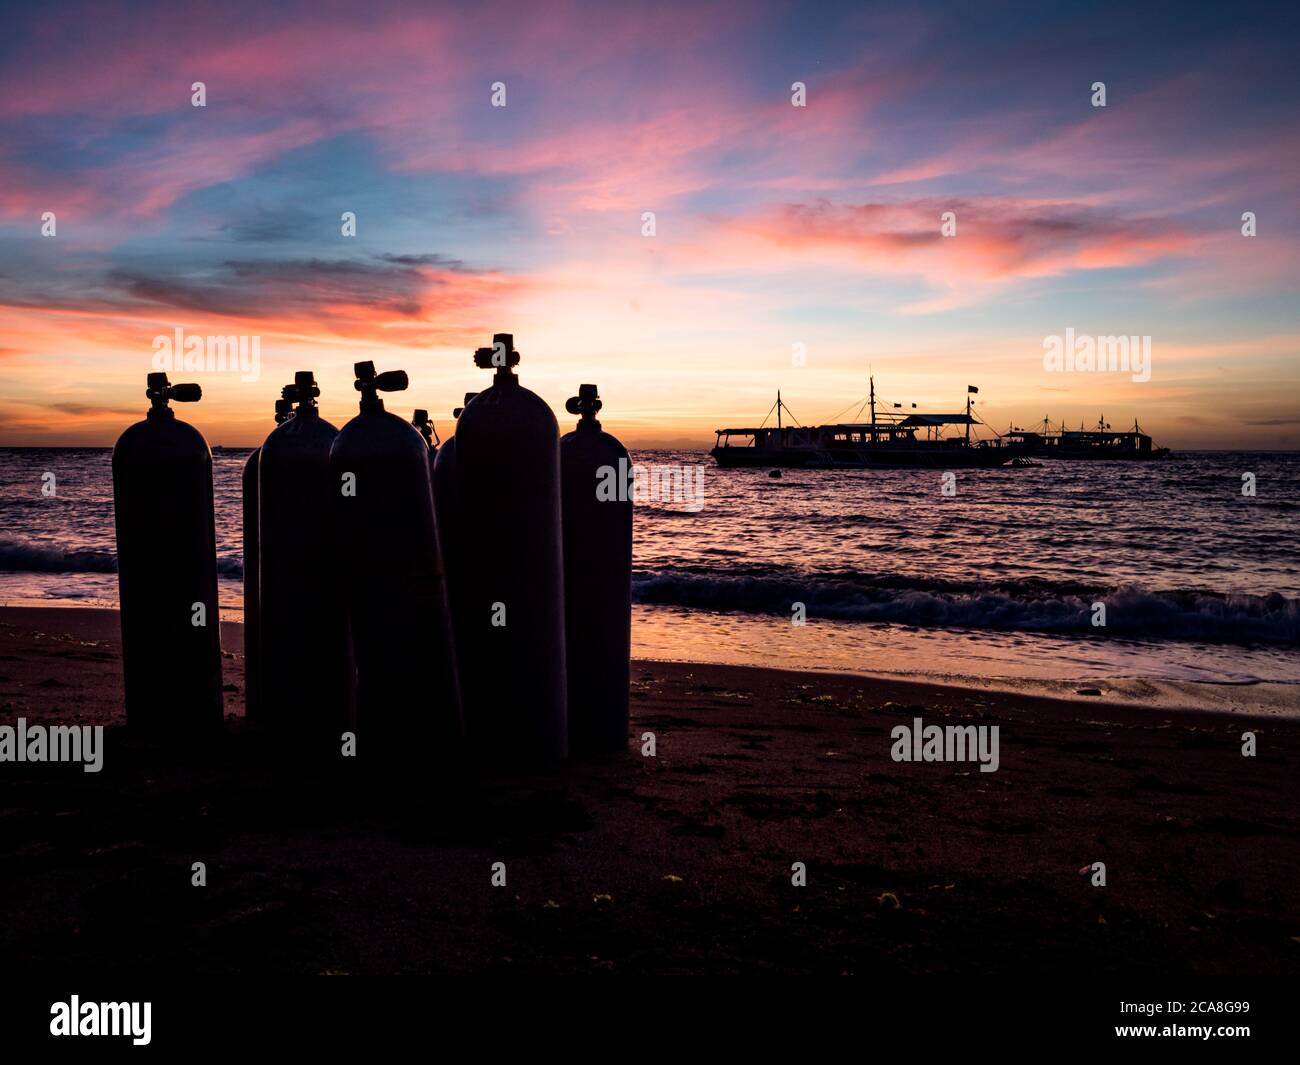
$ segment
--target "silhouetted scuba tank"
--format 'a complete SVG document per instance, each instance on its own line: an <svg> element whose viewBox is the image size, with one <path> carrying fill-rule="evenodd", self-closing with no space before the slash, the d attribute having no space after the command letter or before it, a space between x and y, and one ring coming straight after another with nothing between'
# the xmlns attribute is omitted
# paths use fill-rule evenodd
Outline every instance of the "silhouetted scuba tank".
<svg viewBox="0 0 1300 1065"><path fill-rule="evenodd" d="M633 508L628 482L630 466L628 452L616 438L604 431L595 416L602 407L595 385L585 383L565 407L569 413L582 415L575 431L566 434L560 441L565 590L569 746L573 754L609 754L627 749L629 706Z"/></svg>
<svg viewBox="0 0 1300 1065"><path fill-rule="evenodd" d="M567 751L563 575L560 511L558 424L547 403L521 385L511 368L520 361L510 334L495 334L493 347L476 350L476 365L497 370L491 387L466 404L457 424L455 460L463 523L465 614L469 636L466 726L471 740L491 757L525 764L563 757Z"/></svg>
<svg viewBox="0 0 1300 1065"><path fill-rule="evenodd" d="M258 462L260 447L252 451L242 470L242 508L244 620L245 717L247 721L254 722L260 713L262 685L260 646L260 618L258 530ZM274 421L278 425L291 416L292 402L283 398L275 401Z"/></svg>
<svg viewBox="0 0 1300 1065"><path fill-rule="evenodd" d="M466 563L462 530L461 505L456 467L455 435L432 452L432 485L439 544L445 579L462 695L462 704L466 704L466 679L472 635L465 609L465 589ZM464 402L467 406L477 393L465 393ZM464 407L453 409L453 417L459 419Z"/></svg>
<svg viewBox="0 0 1300 1065"><path fill-rule="evenodd" d="M334 500L338 493L330 466L330 449L340 430L321 417L315 400L320 393L311 371L300 371L282 395L294 405L294 416L276 428L261 446L259 459L261 632L263 679L262 724L317 750L340 746L342 733L351 726L352 667L343 577L338 568Z"/></svg>
<svg viewBox="0 0 1300 1065"><path fill-rule="evenodd" d="M429 450L430 462L432 463L440 445L436 429L428 414L427 409L415 409L413 413L412 424L424 439Z"/></svg>
<svg viewBox="0 0 1300 1065"><path fill-rule="evenodd" d="M375 755L376 761L426 763L432 758L452 754L463 729L445 586L440 564L430 482L428 448L418 432L404 420L386 411L378 392L405 390L408 378L402 370L376 375L372 362L356 363L356 388L361 392L360 413L342 428L331 447L330 463L340 539L338 563L345 577L347 603L357 671L357 756Z"/></svg>
<svg viewBox="0 0 1300 1065"><path fill-rule="evenodd" d="M198 430L176 418L167 401L194 402L202 397L199 384L170 385L166 373L150 373L146 393L152 404L146 419L129 427L118 439L112 457L123 666L127 722L131 730L148 735L187 734L221 727L223 714L222 673L218 609L212 459L208 445Z"/></svg>

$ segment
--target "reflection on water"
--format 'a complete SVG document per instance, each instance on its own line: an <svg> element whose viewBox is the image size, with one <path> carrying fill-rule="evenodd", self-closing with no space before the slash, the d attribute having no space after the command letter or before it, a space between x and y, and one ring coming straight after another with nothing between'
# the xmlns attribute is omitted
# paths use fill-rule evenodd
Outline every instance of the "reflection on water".
<svg viewBox="0 0 1300 1065"><path fill-rule="evenodd" d="M636 507L634 650L643 657L779 665L783 667L1008 678L1042 681L1131 678L1173 683L1296 680L1300 624L1300 453L1199 453L1156 463L1046 463L1039 468L958 471L956 497L943 497L937 470L788 471L772 480L765 470L716 470L703 451L635 452L639 464L703 469L703 506L696 510L657 500ZM0 602L117 604L109 449L0 449ZM247 450L214 453L220 604L228 617L242 607L241 473ZM40 493L46 471L57 477L56 497ZM1256 477L1256 496L1240 494L1245 471ZM1105 628L1092 624L1097 602L1107 605ZM809 621L802 629L789 623L796 603Z"/></svg>
<svg viewBox="0 0 1300 1065"><path fill-rule="evenodd" d="M882 675L966 685L977 678L995 682L999 689L1037 691L1070 698L1080 688L1100 686L1107 700L1180 706L1300 712L1300 658L1288 649L1224 647L1182 642L1164 642L1069 638L1052 634L987 632L816 621L797 627L788 620L657 607L634 607L633 654L638 659L714 662L782 669Z"/></svg>

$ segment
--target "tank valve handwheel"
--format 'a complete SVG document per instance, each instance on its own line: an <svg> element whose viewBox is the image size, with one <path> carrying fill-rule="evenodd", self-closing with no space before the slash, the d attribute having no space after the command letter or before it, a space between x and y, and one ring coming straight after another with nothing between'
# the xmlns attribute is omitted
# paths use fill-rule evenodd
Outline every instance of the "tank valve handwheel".
<svg viewBox="0 0 1300 1065"><path fill-rule="evenodd" d="M165 372L155 372L147 375L147 386L146 395L152 402L153 408L166 408L168 401L185 402L198 402L202 395L201 386L195 383L171 385Z"/></svg>
<svg viewBox="0 0 1300 1065"><path fill-rule="evenodd" d="M498 333L493 335L493 344L489 347L479 347L474 354L475 364L480 368L495 369L500 373L508 373L511 367L518 365L520 358L519 352L514 349L513 334L505 333Z"/></svg>
<svg viewBox="0 0 1300 1065"><path fill-rule="evenodd" d="M312 371L297 371L293 384L284 386L282 390L282 398L297 404L299 408L316 406L315 400L321 394Z"/></svg>
<svg viewBox="0 0 1300 1065"><path fill-rule="evenodd" d="M363 410L379 403L382 410L382 403L376 393L402 391L408 387L409 381L407 373L402 370L394 370L376 374L373 362L367 361L354 364L355 381L354 388L362 393Z"/></svg>

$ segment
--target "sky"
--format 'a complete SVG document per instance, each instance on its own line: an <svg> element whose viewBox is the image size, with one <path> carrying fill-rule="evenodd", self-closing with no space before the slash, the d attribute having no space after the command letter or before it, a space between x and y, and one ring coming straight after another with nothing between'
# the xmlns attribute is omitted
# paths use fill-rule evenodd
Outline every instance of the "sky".
<svg viewBox="0 0 1300 1065"><path fill-rule="evenodd" d="M387 401L398 414L425 406L445 436L463 394L488 384L471 355L496 332L514 333L521 379L558 411L583 381L599 385L605 427L635 446L711 444L713 428L758 423L778 391L800 422L828 421L866 396L871 375L883 400L949 412L978 385L976 413L998 430L1042 421L1132 423L1174 448L1300 448L1300 85L1296 5L1159 4L389 3L5 5L0 48L0 445L107 445L145 410L144 386L165 337L256 337L258 374L204 369L170 376L203 384L204 400L182 413L215 445L254 446L271 430L273 401L297 369L316 371L324 415L340 425L356 412L352 363L407 370L412 387ZM1150 374L1045 369L1045 344L1072 335L1150 337Z"/></svg>

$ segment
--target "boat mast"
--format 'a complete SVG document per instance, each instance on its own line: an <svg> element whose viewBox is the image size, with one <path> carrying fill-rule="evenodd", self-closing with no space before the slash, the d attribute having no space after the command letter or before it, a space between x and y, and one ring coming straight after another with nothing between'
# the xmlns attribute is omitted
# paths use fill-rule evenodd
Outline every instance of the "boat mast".
<svg viewBox="0 0 1300 1065"><path fill-rule="evenodd" d="M781 405L782 407L780 390L778 390L777 405L778 434L780 433L781 427Z"/></svg>
<svg viewBox="0 0 1300 1065"><path fill-rule="evenodd" d="M967 414L966 431L965 435L967 445L969 445L970 437L970 429L971 425L970 418L971 408L970 389L968 385L966 405L966 416Z"/></svg>
<svg viewBox="0 0 1300 1065"><path fill-rule="evenodd" d="M874 388L874 376L870 376L870 402L871 438L874 443L876 437L875 427L876 419Z"/></svg>

